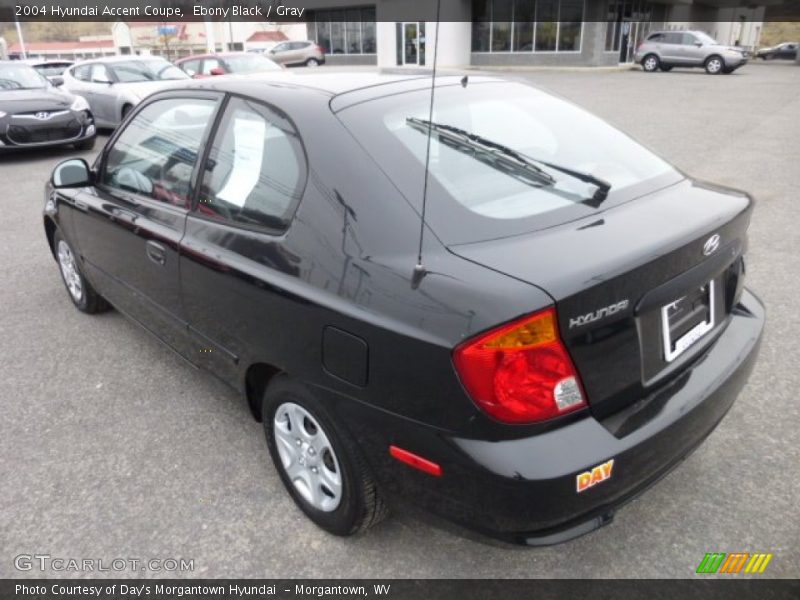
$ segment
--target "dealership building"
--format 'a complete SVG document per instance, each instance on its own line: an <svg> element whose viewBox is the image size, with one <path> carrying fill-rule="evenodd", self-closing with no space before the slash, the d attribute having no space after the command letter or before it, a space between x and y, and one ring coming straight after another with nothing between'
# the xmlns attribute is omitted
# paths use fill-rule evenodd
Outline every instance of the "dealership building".
<svg viewBox="0 0 800 600"><path fill-rule="evenodd" d="M462 67L557 66L608 66L631 62L636 45L651 31L662 29L682 30L693 29L704 31L722 43L752 48L758 45L765 8L751 3L745 8L731 8L728 0L673 0L652 2L644 0L441 0L438 49L440 66ZM370 2L350 2L340 8L327 7L312 12L313 22L308 22L308 36L326 50L330 64L375 64L382 67L431 66L436 33L436 21L409 21L402 0L374 0Z"/></svg>

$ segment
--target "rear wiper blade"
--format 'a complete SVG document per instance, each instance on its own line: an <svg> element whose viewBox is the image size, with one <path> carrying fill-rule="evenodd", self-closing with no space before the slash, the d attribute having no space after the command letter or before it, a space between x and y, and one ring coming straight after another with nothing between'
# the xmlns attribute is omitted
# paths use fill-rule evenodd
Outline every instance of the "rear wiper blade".
<svg viewBox="0 0 800 600"><path fill-rule="evenodd" d="M611 184L590 174L575 170L540 159L529 157L511 148L460 128L450 125L433 122L419 118L409 117L407 123L422 131L426 132L430 129L438 134L458 143L466 144L473 148L500 154L513 160L527 168L533 170L545 182L551 184L555 183L553 177L535 165L539 164L560 172L596 187L596 191L592 197L584 201L595 208L606 199L611 188Z"/></svg>
<svg viewBox="0 0 800 600"><path fill-rule="evenodd" d="M522 180L526 183L540 186L545 185L552 186L556 180L548 173L525 157L510 149L506 152L501 152L492 146L475 141L473 134L453 126L431 122L427 120L411 117L406 118L408 124L423 133L427 134L429 130L435 132L441 141L447 145L479 152L484 156L475 158L510 175Z"/></svg>

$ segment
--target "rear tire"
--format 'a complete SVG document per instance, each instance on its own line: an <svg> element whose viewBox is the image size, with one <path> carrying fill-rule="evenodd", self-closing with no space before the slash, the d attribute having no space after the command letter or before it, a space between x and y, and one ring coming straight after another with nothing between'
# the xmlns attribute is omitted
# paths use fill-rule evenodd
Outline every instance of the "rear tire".
<svg viewBox="0 0 800 600"><path fill-rule="evenodd" d="M340 427L332 415L307 387L283 375L271 381L264 394L261 411L269 453L285 487L299 508L318 526L334 535L349 536L365 530L381 521L387 512L363 455L347 431Z"/></svg>
<svg viewBox="0 0 800 600"><path fill-rule="evenodd" d="M55 231L53 238L53 246L63 282L67 290L70 299L79 311L89 314L94 314L109 310L110 306L104 298L98 294L80 271L76 255L67 241L63 239L59 231Z"/></svg>
<svg viewBox="0 0 800 600"><path fill-rule="evenodd" d="M320 61L314 58L309 58L304 64L308 67L317 67L320 65Z"/></svg>
<svg viewBox="0 0 800 600"><path fill-rule="evenodd" d="M711 56L705 61L704 66L707 73L711 75L717 75L723 72L725 65L723 60L720 56L715 55Z"/></svg>
<svg viewBox="0 0 800 600"><path fill-rule="evenodd" d="M653 54L649 54L644 57L642 61L642 67L644 71L649 73L656 72L659 68L660 64L660 60L657 56Z"/></svg>

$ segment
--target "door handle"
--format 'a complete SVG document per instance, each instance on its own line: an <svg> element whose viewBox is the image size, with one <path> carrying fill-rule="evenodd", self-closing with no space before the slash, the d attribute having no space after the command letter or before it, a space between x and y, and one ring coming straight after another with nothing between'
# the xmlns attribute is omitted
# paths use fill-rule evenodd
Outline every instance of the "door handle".
<svg viewBox="0 0 800 600"><path fill-rule="evenodd" d="M110 209L113 218L117 218L122 221L127 222L133 224L139 216L138 213L124 209L115 206Z"/></svg>
<svg viewBox="0 0 800 600"><path fill-rule="evenodd" d="M85 211L89 209L88 204L84 202L77 199L75 199L74 202L75 207L80 210Z"/></svg>
<svg viewBox="0 0 800 600"><path fill-rule="evenodd" d="M158 243L153 241L146 241L146 253L149 259L160 266L164 266L166 262L166 251L165 247Z"/></svg>

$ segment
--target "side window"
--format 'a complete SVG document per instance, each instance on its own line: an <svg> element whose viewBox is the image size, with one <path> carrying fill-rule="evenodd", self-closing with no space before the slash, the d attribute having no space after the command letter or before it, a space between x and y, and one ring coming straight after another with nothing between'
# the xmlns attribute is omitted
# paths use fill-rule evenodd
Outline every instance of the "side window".
<svg viewBox="0 0 800 600"><path fill-rule="evenodd" d="M189 60L191 61L186 61L180 64L180 68L189 75L193 76L199 72L200 66L200 60Z"/></svg>
<svg viewBox="0 0 800 600"><path fill-rule="evenodd" d="M107 68L104 64L97 63L92 65L91 64L90 80L95 83L107 83L111 81L111 78Z"/></svg>
<svg viewBox="0 0 800 600"><path fill-rule="evenodd" d="M647 40L648 42L657 43L663 43L664 41L664 34L662 33L656 33L651 35L650 35Z"/></svg>
<svg viewBox="0 0 800 600"><path fill-rule="evenodd" d="M664 42L668 44L681 44L682 40L682 33L666 33Z"/></svg>
<svg viewBox="0 0 800 600"><path fill-rule="evenodd" d="M265 106L253 101L236 98L229 103L213 143L200 190L200 199L197 210L200 214L213 218L236 223L281 230L287 227L304 188L307 170L304 154L298 134L287 118Z"/></svg>
<svg viewBox="0 0 800 600"><path fill-rule="evenodd" d="M108 154L102 171L101 182L111 188L134 193L188 209L191 201L189 195L192 171L207 127L210 121L216 104L213 100L190 98L173 98L153 102L142 109L133 119L115 141Z"/></svg>
<svg viewBox="0 0 800 600"><path fill-rule="evenodd" d="M280 52L285 51L289 49L289 44L285 42L284 42L275 46L273 50L276 52Z"/></svg>
<svg viewBox="0 0 800 600"><path fill-rule="evenodd" d="M77 80L84 81L89 81L90 77L90 73L92 65L83 65L78 67L73 70L73 75Z"/></svg>
<svg viewBox="0 0 800 600"><path fill-rule="evenodd" d="M217 59L211 58L207 58L203 60L202 74L207 75L211 75L211 71L212 69L220 67L220 63Z"/></svg>
<svg viewBox="0 0 800 600"><path fill-rule="evenodd" d="M682 39L682 44L688 46L694 45L698 40L694 35L684 33Z"/></svg>

